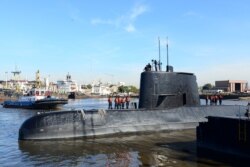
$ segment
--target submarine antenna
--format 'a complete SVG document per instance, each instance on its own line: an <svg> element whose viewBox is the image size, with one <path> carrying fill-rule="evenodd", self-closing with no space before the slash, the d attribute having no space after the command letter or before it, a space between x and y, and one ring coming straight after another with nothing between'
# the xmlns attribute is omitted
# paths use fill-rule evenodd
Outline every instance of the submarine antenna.
<svg viewBox="0 0 250 167"><path fill-rule="evenodd" d="M169 72L169 61L168 48L168 37L166 38L166 42L167 56L167 72Z"/></svg>
<svg viewBox="0 0 250 167"><path fill-rule="evenodd" d="M158 36L159 46L159 62L158 63L159 67L159 71L161 71L161 61L160 48L160 38Z"/></svg>

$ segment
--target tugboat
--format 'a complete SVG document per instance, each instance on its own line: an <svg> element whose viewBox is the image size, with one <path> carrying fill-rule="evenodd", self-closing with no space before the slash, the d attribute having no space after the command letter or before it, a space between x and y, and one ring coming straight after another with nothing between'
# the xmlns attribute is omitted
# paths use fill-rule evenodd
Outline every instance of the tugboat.
<svg viewBox="0 0 250 167"><path fill-rule="evenodd" d="M23 96L22 95L19 99L14 101L10 100L4 101L3 106L3 107L8 108L15 108L34 109L55 109L59 107L61 105L67 104L69 102L65 99L53 97L50 96L50 92L45 90L46 89L38 88L32 88L27 95Z"/></svg>
<svg viewBox="0 0 250 167"><path fill-rule="evenodd" d="M25 96L21 96L19 99L14 101L10 100L4 101L3 106L3 107L8 108L15 108L34 109L55 109L59 107L61 105L67 104L68 102L68 100L60 98L52 97L50 91L48 91L47 86L46 87L42 87L41 84L40 76L40 72L39 69L36 73L36 81L34 86ZM48 80L46 80L46 84L45 85L48 85Z"/></svg>
<svg viewBox="0 0 250 167"><path fill-rule="evenodd" d="M75 99L76 97L76 93L74 92L70 92L68 96L68 99Z"/></svg>

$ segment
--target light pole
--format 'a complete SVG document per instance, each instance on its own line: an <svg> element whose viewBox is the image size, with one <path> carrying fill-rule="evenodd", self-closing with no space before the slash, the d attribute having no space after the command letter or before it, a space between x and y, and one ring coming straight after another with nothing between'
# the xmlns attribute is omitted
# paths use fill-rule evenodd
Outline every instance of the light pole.
<svg viewBox="0 0 250 167"><path fill-rule="evenodd" d="M5 72L6 78L6 83L5 87L8 88L7 82L8 80L8 72Z"/></svg>

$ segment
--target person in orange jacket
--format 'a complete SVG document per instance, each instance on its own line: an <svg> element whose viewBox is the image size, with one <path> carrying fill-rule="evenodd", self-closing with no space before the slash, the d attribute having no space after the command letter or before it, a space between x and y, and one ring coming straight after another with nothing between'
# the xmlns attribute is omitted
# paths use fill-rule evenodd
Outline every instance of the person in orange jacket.
<svg viewBox="0 0 250 167"><path fill-rule="evenodd" d="M125 100L126 104L126 109L128 109L129 108L130 98L129 96L126 96Z"/></svg>
<svg viewBox="0 0 250 167"><path fill-rule="evenodd" d="M119 97L118 100L118 109L121 109L122 107L122 97Z"/></svg>
<svg viewBox="0 0 250 167"><path fill-rule="evenodd" d="M118 109L119 105L118 107L119 103L119 100L117 95L114 100L115 105L115 109Z"/></svg>

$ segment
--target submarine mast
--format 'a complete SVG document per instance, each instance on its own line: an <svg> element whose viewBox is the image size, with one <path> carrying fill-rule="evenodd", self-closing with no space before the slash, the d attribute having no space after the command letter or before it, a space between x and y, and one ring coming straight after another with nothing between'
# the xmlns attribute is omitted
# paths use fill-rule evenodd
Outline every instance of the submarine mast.
<svg viewBox="0 0 250 167"><path fill-rule="evenodd" d="M173 72L173 66L170 66L169 63L169 55L168 51L169 53L168 46L168 36L166 39L166 50L167 54L166 52L167 60L166 72Z"/></svg>
<svg viewBox="0 0 250 167"><path fill-rule="evenodd" d="M166 52L167 56L167 73L169 69L168 68L169 64L169 60L168 49L168 36L166 39L166 48L167 54Z"/></svg>
<svg viewBox="0 0 250 167"><path fill-rule="evenodd" d="M159 60L158 64L159 68L159 71L161 71L161 61L160 48L160 38L158 37L159 51Z"/></svg>

